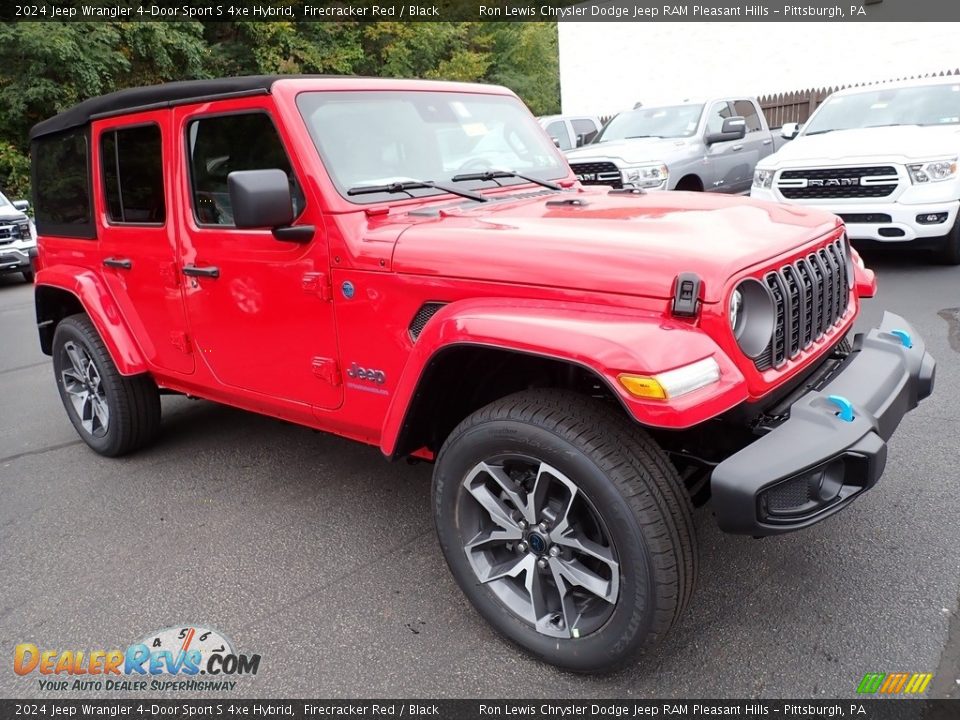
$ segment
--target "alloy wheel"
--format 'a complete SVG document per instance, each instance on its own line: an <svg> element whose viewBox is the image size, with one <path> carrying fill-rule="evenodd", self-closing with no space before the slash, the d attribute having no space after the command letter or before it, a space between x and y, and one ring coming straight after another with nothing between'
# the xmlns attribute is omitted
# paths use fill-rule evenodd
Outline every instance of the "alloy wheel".
<svg viewBox="0 0 960 720"><path fill-rule="evenodd" d="M99 438L106 435L109 425L109 409L100 373L87 349L71 340L63 344L61 377L64 389L85 431L92 436Z"/></svg>
<svg viewBox="0 0 960 720"><path fill-rule="evenodd" d="M581 638L599 629L612 615L619 597L620 577L618 556L602 518L577 484L558 469L527 456L508 455L478 463L466 474L458 500L458 526L463 548L478 581L488 587L503 605L544 635L561 638Z"/></svg>

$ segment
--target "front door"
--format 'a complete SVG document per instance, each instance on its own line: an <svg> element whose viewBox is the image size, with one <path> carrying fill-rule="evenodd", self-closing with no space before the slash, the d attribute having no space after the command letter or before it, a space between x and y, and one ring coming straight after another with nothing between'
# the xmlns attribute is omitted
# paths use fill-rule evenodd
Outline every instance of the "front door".
<svg viewBox="0 0 960 720"><path fill-rule="evenodd" d="M332 302L327 291L329 263L319 202L303 184L304 173L270 110L267 98L254 97L230 101L230 112L202 112L204 105L174 109L175 132L180 142L178 197L181 207L181 264L190 329L198 358L225 388L241 390L255 404L261 394L263 402L285 401L311 407L332 408L341 404L341 387L334 371L337 353ZM288 174L297 217L294 224L316 227L312 241L303 244L276 239L270 230L235 229L226 178L233 170L280 169Z"/></svg>
<svg viewBox="0 0 960 720"><path fill-rule="evenodd" d="M715 142L705 147L705 163L707 168L704 179L704 190L727 193L738 191L741 159L740 154L743 149L742 140ZM724 119L734 116L733 110L729 102L721 101L712 105L708 110L704 137L721 131Z"/></svg>
<svg viewBox="0 0 960 720"><path fill-rule="evenodd" d="M100 234L99 247L102 274L112 296L150 366L175 373L188 374L194 372L194 358L186 341L187 327L178 269L172 204L173 188L171 173L165 171L166 159L172 156L169 111L154 111L99 121L93 125L94 159L92 173L96 188L97 210L104 229Z"/></svg>

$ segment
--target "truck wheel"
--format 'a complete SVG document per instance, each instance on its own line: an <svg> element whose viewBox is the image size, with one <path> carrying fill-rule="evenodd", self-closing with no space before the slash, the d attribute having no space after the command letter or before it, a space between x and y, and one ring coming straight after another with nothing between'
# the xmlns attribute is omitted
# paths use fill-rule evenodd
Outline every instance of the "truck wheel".
<svg viewBox="0 0 960 720"><path fill-rule="evenodd" d="M161 409L158 388L147 374L128 377L120 375L98 333L86 314L75 314L58 323L53 340L53 365L58 389L69 418L82 439L97 453L110 457L122 455L142 447L154 439L158 433Z"/></svg>
<svg viewBox="0 0 960 720"><path fill-rule="evenodd" d="M28 283L33 283L35 278L35 273L31 270L26 271L22 271L21 274L24 280Z"/></svg>
<svg viewBox="0 0 960 720"><path fill-rule="evenodd" d="M658 643L676 622L692 594L697 568L697 544L691 502L674 467L653 440L621 413L599 401L563 391L536 390L508 396L472 414L453 431L439 452L433 478L434 517L442 550L458 584L477 610L496 630L528 652L552 664L580 672L611 670Z"/></svg>
<svg viewBox="0 0 960 720"><path fill-rule="evenodd" d="M941 263L948 265L960 265L960 217L959 215L951 231L942 240L942 245L938 254L938 258Z"/></svg>

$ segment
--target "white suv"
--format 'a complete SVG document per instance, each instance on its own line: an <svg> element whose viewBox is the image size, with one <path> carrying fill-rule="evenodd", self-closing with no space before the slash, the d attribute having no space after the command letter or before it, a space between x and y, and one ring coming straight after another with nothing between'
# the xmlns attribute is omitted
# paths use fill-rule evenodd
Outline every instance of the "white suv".
<svg viewBox="0 0 960 720"><path fill-rule="evenodd" d="M37 236L33 223L26 214L30 204L26 200L11 202L0 192L0 275L11 273L20 273L27 282L32 282L34 277L31 259L36 255Z"/></svg>
<svg viewBox="0 0 960 720"><path fill-rule="evenodd" d="M936 248L944 262L960 265L960 178L957 161L960 154L960 78L944 77L835 92L821 105L804 126L784 125L783 136L794 140L756 166L751 196L776 202L815 206L837 214L846 222L849 238Z"/></svg>

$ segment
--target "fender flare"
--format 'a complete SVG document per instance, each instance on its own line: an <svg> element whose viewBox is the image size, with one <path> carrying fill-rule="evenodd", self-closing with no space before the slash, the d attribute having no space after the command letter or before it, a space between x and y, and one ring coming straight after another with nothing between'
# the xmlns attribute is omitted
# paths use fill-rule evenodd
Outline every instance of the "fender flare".
<svg viewBox="0 0 960 720"><path fill-rule="evenodd" d="M148 369L142 353L108 289L99 276L87 268L58 264L42 268L37 274L35 280L35 297L38 324L42 322L40 300L42 288L52 288L67 292L76 298L96 328L120 374L127 376L144 373Z"/></svg>
<svg viewBox="0 0 960 720"><path fill-rule="evenodd" d="M392 458L412 405L418 396L428 368L443 351L454 346L473 345L530 354L578 365L588 370L604 382L634 420L649 427L686 429L725 412L749 398L745 381L739 369L707 334L692 324L651 312L563 301L520 300L513 298L478 298L450 303L436 313L421 332L402 372L382 426L380 446L383 453ZM675 368L713 356L722 370L720 382L668 401L642 400L630 395L617 380L619 373L658 373Z"/></svg>

